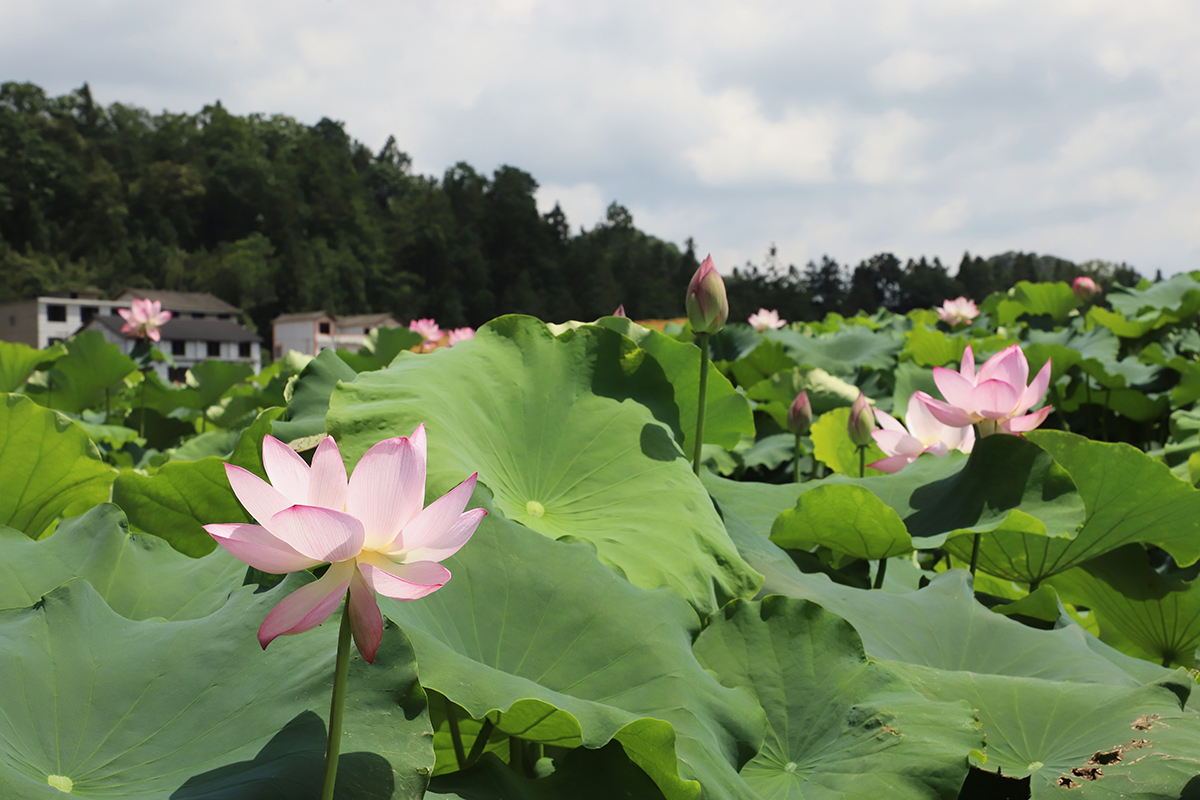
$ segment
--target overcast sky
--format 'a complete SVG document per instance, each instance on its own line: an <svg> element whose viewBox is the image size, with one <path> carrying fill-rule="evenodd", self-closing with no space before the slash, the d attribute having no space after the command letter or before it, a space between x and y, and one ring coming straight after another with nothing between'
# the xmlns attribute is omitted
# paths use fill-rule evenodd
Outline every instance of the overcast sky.
<svg viewBox="0 0 1200 800"><path fill-rule="evenodd" d="M234 113L282 112L311 124L325 116L344 122L348 133L377 150L393 133L419 172L438 175L460 160L488 173L506 163L533 174L544 211L560 201L574 227L595 225L613 199L630 209L639 228L676 243L692 235L701 254L711 251L722 270L761 257L773 242L783 262L800 264L825 254L852 264L874 253L938 256L954 267L965 250L984 255L1019 249L1081 260L1126 261L1148 275L1200 268L1200 9L1192 0L895 0L746 2L687 0L441 2L328 0L0 0L0 80L31 81L58 95L89 81L96 99L192 113L218 98Z"/></svg>

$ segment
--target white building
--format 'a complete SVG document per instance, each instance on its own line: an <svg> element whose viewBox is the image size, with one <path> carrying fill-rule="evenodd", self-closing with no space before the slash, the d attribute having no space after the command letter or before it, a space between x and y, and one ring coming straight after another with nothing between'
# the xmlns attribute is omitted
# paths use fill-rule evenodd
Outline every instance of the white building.
<svg viewBox="0 0 1200 800"><path fill-rule="evenodd" d="M280 315L273 322L274 357L278 359L291 349L303 354L315 356L322 350L329 348L357 351L371 331L379 327L397 327L400 323L390 314L384 313L350 316L337 318L323 311L314 311Z"/></svg>
<svg viewBox="0 0 1200 800"><path fill-rule="evenodd" d="M59 296L44 296L37 299L0 304L0 340L23 343L38 349L44 349L65 339L97 316L111 316L121 321L116 309L130 307L130 300L100 300L96 292L72 292Z"/></svg>
<svg viewBox="0 0 1200 800"><path fill-rule="evenodd" d="M213 359L234 363L249 363L257 374L262 368L261 338L232 319L202 318L176 316L160 327L161 340L156 347L171 355L175 363L173 368L162 362L155 362L154 367L164 381L184 381L188 369L203 361ZM120 317L100 316L92 319L83 329L100 331L108 341L118 345L125 354L131 353L138 339L119 332L125 321Z"/></svg>

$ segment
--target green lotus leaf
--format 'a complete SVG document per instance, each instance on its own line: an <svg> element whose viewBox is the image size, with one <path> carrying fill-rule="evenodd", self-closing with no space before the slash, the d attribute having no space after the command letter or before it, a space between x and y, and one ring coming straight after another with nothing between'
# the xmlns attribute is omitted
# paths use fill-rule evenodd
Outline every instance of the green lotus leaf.
<svg viewBox="0 0 1200 800"><path fill-rule="evenodd" d="M371 330L358 353L342 350L336 351L336 355L356 372L372 371L385 368L402 352L407 351L423 342L423 336L415 331L400 327L379 327Z"/></svg>
<svg viewBox="0 0 1200 800"><path fill-rule="evenodd" d="M1082 302L1074 293L1071 286L1063 282L1048 282L1034 283L1027 281L1020 281L1009 291L1009 297L1001 301L998 306L994 323L1000 325L1010 325L1023 315L1048 315L1058 323L1066 320L1071 311L1081 306Z"/></svg>
<svg viewBox="0 0 1200 800"><path fill-rule="evenodd" d="M1088 311L1087 318L1089 323L1106 327L1119 337L1136 339L1165 326L1179 321L1178 317L1168 313L1163 313L1132 319L1128 319L1119 312L1111 311L1099 306L1094 306Z"/></svg>
<svg viewBox="0 0 1200 800"><path fill-rule="evenodd" d="M907 334L904 354L910 355L915 364L925 367L943 366L952 362L959 362L968 344L967 339L961 336L947 336L944 332L928 328L922 325L917 325Z"/></svg>
<svg viewBox="0 0 1200 800"><path fill-rule="evenodd" d="M65 341L66 355L54 361L55 383L52 393L36 391L31 387L27 393L57 410L78 414L87 408L104 408L106 391L110 392L123 378L136 369L134 361L122 353L120 347L107 341L99 331L84 331Z"/></svg>
<svg viewBox="0 0 1200 800"><path fill-rule="evenodd" d="M763 336L746 323L730 323L709 338L710 358L715 362L735 362L748 356L764 341ZM673 338L690 343L695 340L689 323L680 334ZM664 332L669 333L670 327Z"/></svg>
<svg viewBox="0 0 1200 800"><path fill-rule="evenodd" d="M135 411L143 406L156 411L165 416L173 413L180 409L189 409L195 411L200 411L207 407L200 394L199 390L191 386L175 386L165 384L155 371L136 374L140 381L132 390L132 406Z"/></svg>
<svg viewBox="0 0 1200 800"><path fill-rule="evenodd" d="M773 523L770 539L782 547L807 550L819 545L853 557L871 560L884 559L910 552L913 548L913 540L896 512L868 490L860 486L840 485L821 485L800 495L795 508L783 511Z"/></svg>
<svg viewBox="0 0 1200 800"><path fill-rule="evenodd" d="M399 624L414 643L423 685L443 695L476 719L492 718L502 732L535 742L571 747L600 748L615 739L669 798L698 798L703 788L705 797L754 798L735 773L762 741L763 711L746 692L724 688L695 660L691 643L701 624L692 609L671 591L643 591L601 566L588 543L553 541L495 514L488 515L466 547L445 563L455 577L440 591L413 604L381 599L384 613Z"/></svg>
<svg viewBox="0 0 1200 800"><path fill-rule="evenodd" d="M41 407L22 395L6 394L0 408L0 472L0 525L17 529L34 538L43 535L58 518L78 515L99 503L107 501L116 472L102 461L96 445L83 429L61 414Z"/></svg>
<svg viewBox="0 0 1200 800"><path fill-rule="evenodd" d="M892 408L896 414L902 417L907 413L908 404L911 397L916 391L924 391L937 399L942 396L936 386L931 369L923 369L910 362L903 362L898 365L893 374L895 382L895 386L892 396Z"/></svg>
<svg viewBox="0 0 1200 800"><path fill-rule="evenodd" d="M663 800L663 795L643 771L630 761L618 743L614 742L597 750L575 749L554 760L554 772L545 778L531 779L516 773L501 759L488 753L468 769L433 778L425 795L426 800L622 800Z"/></svg>
<svg viewBox="0 0 1200 800"><path fill-rule="evenodd" d="M873 441L861 454L849 437L848 424L851 410L847 407L841 407L820 415L814 424L810 434L814 447L814 458L825 463L834 472L856 477L865 476L878 476L886 474L867 465L887 457Z"/></svg>
<svg viewBox="0 0 1200 800"><path fill-rule="evenodd" d="M623 335L589 324L555 337L543 323L528 317L508 316L486 324L470 341L426 355L401 355L388 370L361 374L353 383L339 385L331 397L327 422L349 465L383 437L409 434L421 423L426 423L429 445L428 496L437 497L476 471L494 494L496 511L549 537L573 536L593 543L602 562L622 572L633 584L650 589L668 585L706 615L731 598L753 595L762 580L737 555L707 495L675 441L674 391L657 364Z"/></svg>
<svg viewBox="0 0 1200 800"><path fill-rule="evenodd" d="M273 592L256 594L250 586L236 590L225 605L203 618L178 621L130 621L111 610L89 582L77 578L50 592L32 607L0 611L0 671L12 690L0 693L0 796L32 800L61 798L64 792L83 798L123 797L136 799L237 797L252 800L315 800L319 793L338 625L326 625L302 636L280 637L264 653L256 640L256 630L271 607L303 580L298 575ZM350 671L337 795L348 799L419 797L433 761L429 722L410 644L397 629L386 631L374 666L354 658Z"/></svg>
<svg viewBox="0 0 1200 800"><path fill-rule="evenodd" d="M1172 475L1167 467L1129 445L1098 442L1073 434L1049 430L1027 433L1029 443L1045 451L1069 475L1087 511L1081 528L1071 538L998 530L982 537L979 566L991 574L1026 583L1037 583L1129 543L1151 543L1168 551L1184 567L1200 559L1200 491ZM947 541L946 548L958 558L969 559L971 544L967 538ZM1045 517L1035 509L1029 511L1044 521ZM1017 437L988 437L979 444L999 438Z"/></svg>
<svg viewBox="0 0 1200 800"><path fill-rule="evenodd" d="M679 342L652 329L640 326L625 318L605 317L598 321L598 325L614 330L630 339L657 361L674 390L674 400L679 412L680 446L685 453L691 453L695 436L700 364L700 353L696 346ZM705 414L704 442L731 449L738 444L743 435L753 435L755 430L752 412L746 398L735 390L727 378L718 371L710 369L707 380Z"/></svg>
<svg viewBox="0 0 1200 800"><path fill-rule="evenodd" d="M1090 560L1081 566L1051 578L1049 582L1070 602L1086 606L1099 614L1101 638L1124 652L1168 665L1193 666L1195 652L1200 643L1200 590L1194 583L1166 578L1150 566L1145 549L1138 545L1127 545Z"/></svg>
<svg viewBox="0 0 1200 800"><path fill-rule="evenodd" d="M37 542L12 529L0 528L0 609L26 607L71 578L86 578L116 613L133 620L152 618L191 619L213 613L225 603L231 590L241 583L247 567L221 550L198 560L179 555L161 538L130 534L124 513L115 505L104 503L76 518L62 521L52 536Z"/></svg>
<svg viewBox="0 0 1200 800"><path fill-rule="evenodd" d="M300 373L292 388L285 419L275 420L271 433L283 441L288 442L325 433L325 418L329 408L330 396L339 381L353 381L358 374L333 351L326 349L308 363Z"/></svg>
<svg viewBox="0 0 1200 800"><path fill-rule="evenodd" d="M1031 800L1068 797L1095 798L1135 797L1154 798L1179 798L1200 770L1200 714L1182 709L1193 683L1183 671L1158 683L1135 687L1084 685L1036 679L937 670L893 662L889 664L929 700L941 702L965 700L975 708L987 738L986 768L1014 778L1030 777Z"/></svg>
<svg viewBox="0 0 1200 800"><path fill-rule="evenodd" d="M0 392L13 392L20 388L35 369L45 370L50 368L54 362L67 352L61 342L43 350L33 348L23 343L0 341Z"/></svg>
<svg viewBox="0 0 1200 800"><path fill-rule="evenodd" d="M695 645L696 657L726 685L751 690L767 713L767 734L758 754L741 769L740 775L762 800L834 800L847 797L956 798L967 773L967 752L983 747L983 735L971 709L962 701L929 702L891 669L865 656L862 642L849 623L815 604L776 595L757 602L734 601L702 632Z"/></svg>
<svg viewBox="0 0 1200 800"><path fill-rule="evenodd" d="M821 368L834 375L855 375L863 365L879 370L890 369L895 366L897 356L904 345L904 341L893 337L884 332L877 333L864 326L855 325L829 337L809 337L788 329L769 331L764 334L769 341L778 341L783 344L786 352L798 365Z"/></svg>
<svg viewBox="0 0 1200 800"><path fill-rule="evenodd" d="M1114 284L1105 296L1113 308L1127 317L1134 317L1143 313L1163 311L1174 312L1183 316L1200 311L1200 284L1193 275L1186 273L1179 273L1164 281L1150 284L1143 288L1132 288Z"/></svg>
<svg viewBox="0 0 1200 800"><path fill-rule="evenodd" d="M782 343L775 341L762 340L756 348L741 358L729 363L729 368L740 386L747 389L779 373L792 371L795 367L795 362L785 353Z"/></svg>
<svg viewBox="0 0 1200 800"><path fill-rule="evenodd" d="M750 387L746 394L750 399L760 401L757 411L768 413L780 427L786 429L786 416L789 408L801 390L806 392L815 414L819 415L840 407L849 407L858 396L859 388L818 368L803 369L792 367Z"/></svg>
<svg viewBox="0 0 1200 800"><path fill-rule="evenodd" d="M248 363L238 363L209 359L189 368L187 375L187 385L197 391L203 408L213 405L232 387L250 378L253 374L253 367Z"/></svg>
<svg viewBox="0 0 1200 800"><path fill-rule="evenodd" d="M224 468L225 459L209 456L196 461L168 461L152 477L130 469L122 470L113 485L112 501L123 509L135 530L163 538L180 552L195 557L207 555L216 548L215 542L203 529L204 524L219 523L252 522L230 487ZM275 408L261 412L255 422L242 431L229 462L245 468L265 479L261 458L261 442L283 409Z"/></svg>
<svg viewBox="0 0 1200 800"><path fill-rule="evenodd" d="M723 514L727 511L734 513L748 524L764 538L769 537L775 520L780 514L796 505L801 486L797 484L786 484L778 485L749 481L741 482L720 477L710 473L701 475L704 486L719 504Z"/></svg>

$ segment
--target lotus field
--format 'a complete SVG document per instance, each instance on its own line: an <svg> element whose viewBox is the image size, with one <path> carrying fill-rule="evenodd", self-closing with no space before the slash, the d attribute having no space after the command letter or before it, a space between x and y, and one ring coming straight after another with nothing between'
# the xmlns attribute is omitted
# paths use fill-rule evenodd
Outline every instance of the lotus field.
<svg viewBox="0 0 1200 800"><path fill-rule="evenodd" d="M467 800L957 798L1176 798L1200 796L1200 697L1193 671L1200 634L1200 272L1133 288L1021 283L1007 293L926 310L792 324L765 308L748 321L730 320L719 275L703 266L686 293L689 322L641 325L621 315L559 325L515 315L436 341L427 325L374 331L360 352L289 353L255 376L247 366L209 360L172 386L152 370L160 309L134 309L126 335L139 337L132 356L88 331L46 350L0 342L0 348L0 798L370 799L423 797Z"/></svg>

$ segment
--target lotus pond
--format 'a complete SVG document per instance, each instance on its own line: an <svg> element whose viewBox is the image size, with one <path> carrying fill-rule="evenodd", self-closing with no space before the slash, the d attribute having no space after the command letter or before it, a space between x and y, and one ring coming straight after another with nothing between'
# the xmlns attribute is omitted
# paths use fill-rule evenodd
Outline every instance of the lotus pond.
<svg viewBox="0 0 1200 800"><path fill-rule="evenodd" d="M203 526L255 526L227 477L239 469L280 489L274 439L309 461L334 451L350 473L379 442L425 430L425 502L431 504L479 473L465 514L478 524L468 542L440 562L454 577L420 600L378 595L382 626L371 663L355 650L348 665L337 798L583 799L1176 798L1200 796L1200 698L1193 672L1200 635L1200 330L1200 272L1082 300L1065 284L1023 284L981 302L978 318L947 324L932 310L756 328L735 322L709 337L700 476L693 472L702 355L688 324L649 328L620 317L560 325L512 315L489 322L472 339L426 352L411 330L378 329L359 353L290 354L261 372L212 360L193 368L185 385L168 385L97 334L84 333L46 351L0 342L0 798L316 798L320 796L339 637L337 618L262 646L256 634L283 597L325 579L324 566L275 575L238 561ZM875 409L904 419L915 392L941 397L933 368L958 369L968 349L980 362L1016 344L1031 376L1049 363L1045 420L1036 430L979 437L967 452L925 453L891 473L864 466L892 456L873 443L859 452L847 429L860 391ZM803 390L815 419L806 435L790 432L788 411Z"/></svg>

